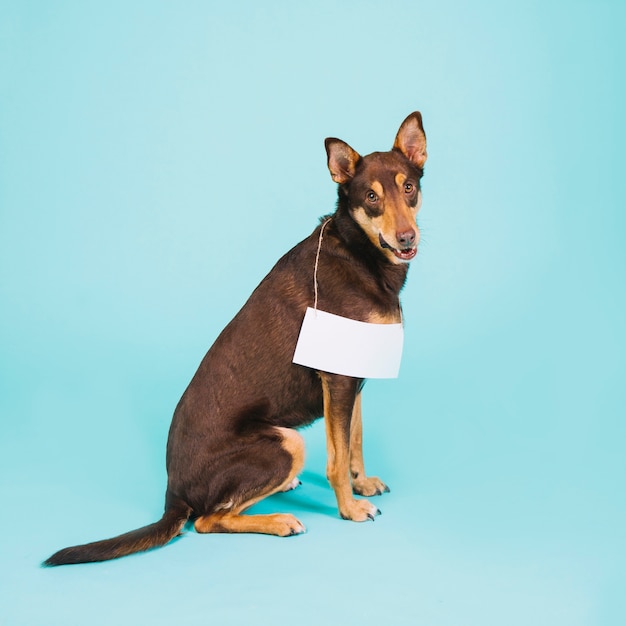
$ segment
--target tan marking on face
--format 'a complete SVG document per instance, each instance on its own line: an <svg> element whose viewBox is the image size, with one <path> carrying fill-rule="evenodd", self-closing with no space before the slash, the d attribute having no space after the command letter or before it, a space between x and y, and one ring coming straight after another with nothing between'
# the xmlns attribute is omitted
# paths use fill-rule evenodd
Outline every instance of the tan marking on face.
<svg viewBox="0 0 626 626"><path fill-rule="evenodd" d="M398 172L395 177L395 181L398 187L398 188L402 189L404 184L407 179L406 175L401 172Z"/></svg>
<svg viewBox="0 0 626 626"><path fill-rule="evenodd" d="M400 172L395 175L395 181L397 185L399 190L404 194L404 186L407 180L407 176ZM417 201L415 207L410 207L410 211L415 215L416 215L421 207L422 201L422 196L421 189L418 189L417 196Z"/></svg>
<svg viewBox="0 0 626 626"><path fill-rule="evenodd" d="M379 181L375 180L371 182L371 189L378 195L380 199L383 199L385 194L384 195L384 190L383 186Z"/></svg>
<svg viewBox="0 0 626 626"><path fill-rule="evenodd" d="M353 213L355 220L374 244L378 245L378 240L379 224L382 216L372 218L368 216L364 208L359 206Z"/></svg>
<svg viewBox="0 0 626 626"><path fill-rule="evenodd" d="M380 243L379 234L391 246L397 247L396 233L398 229L398 224L403 223L408 225L416 231L416 240L419 241L419 230L415 221L415 211L403 204L402 206L396 207L390 207L386 206L383 214L379 216L373 217L368 216L364 208L358 207L353 213L354 218L373 244L383 252L389 260L396 264L400 264L405 262L397 257L390 249L381 247Z"/></svg>
<svg viewBox="0 0 626 626"><path fill-rule="evenodd" d="M379 233L381 233L385 227L384 218L384 212L382 216L372 217L368 216L364 208L358 207L353 213L355 221L356 221L371 241L376 247L380 248ZM384 248L383 252L388 253L387 256L395 258L392 252Z"/></svg>

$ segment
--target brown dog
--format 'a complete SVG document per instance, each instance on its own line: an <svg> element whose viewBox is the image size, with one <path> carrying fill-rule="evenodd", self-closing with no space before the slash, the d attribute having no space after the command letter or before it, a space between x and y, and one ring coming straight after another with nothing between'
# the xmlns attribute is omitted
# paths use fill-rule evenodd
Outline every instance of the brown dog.
<svg viewBox="0 0 626 626"><path fill-rule="evenodd" d="M331 178L339 184L336 212L326 218L321 249L320 224L311 235L282 257L210 348L176 408L170 430L167 451L168 481L164 515L159 522L114 538L59 550L44 563L54 565L108 560L166 544L181 532L186 522L193 517L197 532L251 532L286 536L304 532L304 526L291 514L243 515L244 510L271 494L295 487L304 463L304 442L296 430L324 415L328 447L327 477L336 495L340 516L353 521L373 520L380 511L366 499L355 499L353 493L370 497L389 490L379 478L365 475L361 439L361 392L363 379L317 371L291 362L306 308L314 302L313 269L317 260L318 308L363 322L396 323L400 321L399 294L407 275L409 261L415 257L420 236L415 219L421 203L420 181L427 155L421 115L415 111L402 123L391 151L373 153L363 158L339 138L325 140Z"/></svg>

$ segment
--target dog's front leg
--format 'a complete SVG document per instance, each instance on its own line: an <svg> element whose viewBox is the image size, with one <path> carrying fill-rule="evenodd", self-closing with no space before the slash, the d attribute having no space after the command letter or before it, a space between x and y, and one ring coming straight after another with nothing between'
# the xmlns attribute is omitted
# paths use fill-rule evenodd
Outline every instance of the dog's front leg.
<svg viewBox="0 0 626 626"><path fill-rule="evenodd" d="M339 511L342 518L357 521L373 520L380 511L373 505L366 500L358 500L353 497L350 475L350 448L351 420L357 396L359 380L349 377L323 373L321 376L323 392L325 422L327 441L327 477L336 495Z"/></svg>
<svg viewBox="0 0 626 626"><path fill-rule="evenodd" d="M384 492L389 492L389 487L379 478L375 476L368 477L365 472L362 444L362 426L361 395L360 391L356 397L352 414L350 433L350 472L352 480L352 488L354 493L366 496L380 495Z"/></svg>

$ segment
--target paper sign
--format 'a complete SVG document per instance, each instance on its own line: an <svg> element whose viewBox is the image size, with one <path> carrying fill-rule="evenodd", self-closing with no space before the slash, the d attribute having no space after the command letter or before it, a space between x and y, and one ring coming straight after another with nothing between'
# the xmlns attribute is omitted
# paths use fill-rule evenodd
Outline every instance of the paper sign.
<svg viewBox="0 0 626 626"><path fill-rule="evenodd" d="M361 322L308 307L306 311L292 362L318 370L360 378L394 378L398 376L403 346L403 324L380 324Z"/></svg>

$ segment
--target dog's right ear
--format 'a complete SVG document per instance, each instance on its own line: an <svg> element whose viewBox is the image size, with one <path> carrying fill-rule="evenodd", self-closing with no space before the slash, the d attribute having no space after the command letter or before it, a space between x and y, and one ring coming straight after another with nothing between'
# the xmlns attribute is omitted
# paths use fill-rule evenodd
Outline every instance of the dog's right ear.
<svg viewBox="0 0 626 626"><path fill-rule="evenodd" d="M342 184L347 182L353 178L356 168L358 162L362 157L346 143L341 140L334 138L326 138L325 144L328 160L328 167L333 181Z"/></svg>
<svg viewBox="0 0 626 626"><path fill-rule="evenodd" d="M398 132L394 143L393 148L399 150L411 161L421 168L423 168L427 158L426 142L426 138L423 126L421 113L417 111L408 116L402 124Z"/></svg>

